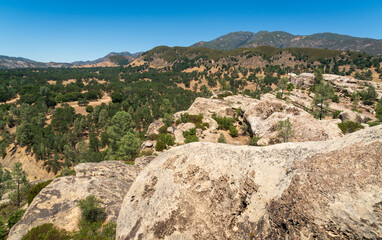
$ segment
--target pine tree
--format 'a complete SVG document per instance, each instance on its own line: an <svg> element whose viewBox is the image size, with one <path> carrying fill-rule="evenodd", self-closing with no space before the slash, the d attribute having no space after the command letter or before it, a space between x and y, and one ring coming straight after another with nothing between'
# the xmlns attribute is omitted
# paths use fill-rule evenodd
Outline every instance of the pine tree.
<svg viewBox="0 0 382 240"><path fill-rule="evenodd" d="M329 108L329 101L328 101L334 94L334 90L329 83L323 84L325 83L321 83L315 86L315 96L313 97L312 108L313 106L313 111L315 111L319 117L320 120L326 116L324 115L328 112Z"/></svg>
<svg viewBox="0 0 382 240"><path fill-rule="evenodd" d="M20 162L16 162L13 167L12 170L11 174L11 178L9 181L9 186L10 188L14 188L16 189L14 197L16 202L17 207L20 207L21 199L21 193L24 187L28 186L29 184L28 179L27 181L27 176L26 172L22 169L22 165Z"/></svg>
<svg viewBox="0 0 382 240"><path fill-rule="evenodd" d="M277 126L278 136L283 138L283 142L288 142L290 138L293 134L294 132L292 128L292 125L288 117L287 120L283 121L280 121Z"/></svg>

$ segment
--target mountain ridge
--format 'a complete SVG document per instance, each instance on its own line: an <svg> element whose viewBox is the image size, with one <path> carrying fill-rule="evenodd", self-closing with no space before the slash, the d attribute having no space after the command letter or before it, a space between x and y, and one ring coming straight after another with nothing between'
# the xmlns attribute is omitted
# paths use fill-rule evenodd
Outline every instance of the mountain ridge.
<svg viewBox="0 0 382 240"><path fill-rule="evenodd" d="M190 47L203 47L221 50L232 50L238 48L252 48L265 45L281 48L291 47L306 48L306 47L313 48L356 51L366 53L370 55L378 56L382 56L382 39L377 39L356 37L327 32L308 35L294 35L290 33L282 31L275 31L271 32L267 31L260 31L255 33L246 31L241 31L237 32L232 32L209 41L203 41L195 43Z"/></svg>
<svg viewBox="0 0 382 240"><path fill-rule="evenodd" d="M382 56L382 39L377 39L356 37L327 32L311 34L312 35L296 35L283 31L259 31L255 33L248 31L238 31L229 33L221 36L210 41L200 41L186 48L192 48L201 47L216 50L233 50L241 48L247 48L251 49L263 46L267 46L284 49L287 48L309 48L359 52L378 57ZM103 57L94 60L82 61L76 61L68 63L52 62L40 62L21 57L12 57L0 55L0 68L28 68L51 67L83 67L106 66L114 66L127 65L143 54L151 51L159 47L156 47L148 51L132 53L126 51L120 52L111 52ZM106 62L109 64L104 64Z"/></svg>
<svg viewBox="0 0 382 240"><path fill-rule="evenodd" d="M103 57L99 58L95 60L81 61L76 61L68 63L54 62L41 62L22 57L15 57L0 55L0 68L33 68L44 67L42 68L49 67L71 67L76 66L91 65L100 63L106 61L111 58L116 56L120 56L124 58L122 60L126 60L131 61L143 53L141 52L131 53L127 51L121 52L111 52ZM116 62L120 61L121 59L115 59Z"/></svg>

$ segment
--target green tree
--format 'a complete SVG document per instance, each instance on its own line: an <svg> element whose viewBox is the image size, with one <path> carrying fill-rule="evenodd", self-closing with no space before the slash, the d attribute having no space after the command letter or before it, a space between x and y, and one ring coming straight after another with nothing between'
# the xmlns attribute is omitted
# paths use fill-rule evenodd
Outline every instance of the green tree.
<svg viewBox="0 0 382 240"><path fill-rule="evenodd" d="M314 86L321 84L324 82L323 74L323 70L320 68L316 68L314 72Z"/></svg>
<svg viewBox="0 0 382 240"><path fill-rule="evenodd" d="M279 121L277 128L279 138L280 137L282 137L283 141L284 142L288 142L289 140L292 136L294 132L293 128L292 130L292 125L288 117L285 121Z"/></svg>
<svg viewBox="0 0 382 240"><path fill-rule="evenodd" d="M126 135L128 133L133 131L132 126L133 128L133 121L130 114L126 112L122 111L116 113L113 117L111 121L111 126L108 127L107 132L108 137L109 141L109 145L112 151L115 152L118 150L118 141L120 141L122 137Z"/></svg>
<svg viewBox="0 0 382 240"><path fill-rule="evenodd" d="M20 162L16 162L13 166L11 174L11 179L9 183L9 187L16 190L13 197L15 200L16 205L19 207L22 199L21 198L21 194L25 187L29 186L29 183L27 179L27 175L25 171L22 169L22 165Z"/></svg>
<svg viewBox="0 0 382 240"><path fill-rule="evenodd" d="M84 199L79 201L79 207L81 211L81 221L88 223L103 222L106 218L106 216L105 209L100 206L100 202L96 197L91 195Z"/></svg>
<svg viewBox="0 0 382 240"><path fill-rule="evenodd" d="M231 136L234 137L238 137L238 132L237 128L233 125L230 125L229 129L230 133Z"/></svg>
<svg viewBox="0 0 382 240"><path fill-rule="evenodd" d="M334 94L334 90L330 84L329 83L323 84L325 83L322 83L315 86L315 95L313 98L312 106L314 111L316 112L319 117L320 121L325 115L329 109L329 101L327 100L331 99Z"/></svg>
<svg viewBox="0 0 382 240"><path fill-rule="evenodd" d="M22 209L19 209L15 210L9 214L7 221L9 229L10 229L21 219L25 212L26 211Z"/></svg>
<svg viewBox="0 0 382 240"><path fill-rule="evenodd" d="M135 158L138 154L138 153L140 146L140 142L138 138L132 133L128 132L126 135L125 134L119 142L118 140L118 149L115 155L115 159L120 160L131 160Z"/></svg>
<svg viewBox="0 0 382 240"><path fill-rule="evenodd" d="M218 140L218 143L227 143L226 139L223 133L220 133Z"/></svg>
<svg viewBox="0 0 382 240"><path fill-rule="evenodd" d="M107 110L106 109L102 109L99 114L98 123L99 126L104 127L107 123L109 119L109 114Z"/></svg>
<svg viewBox="0 0 382 240"><path fill-rule="evenodd" d="M364 102L364 104L368 105L372 105L377 98L377 96L378 96L374 86L369 85L366 91L364 89L361 93L361 97Z"/></svg>
<svg viewBox="0 0 382 240"><path fill-rule="evenodd" d="M173 121L174 121L173 114L174 110L171 103L168 99L164 99L161 104L160 108L163 118L163 122L168 126L172 125Z"/></svg>

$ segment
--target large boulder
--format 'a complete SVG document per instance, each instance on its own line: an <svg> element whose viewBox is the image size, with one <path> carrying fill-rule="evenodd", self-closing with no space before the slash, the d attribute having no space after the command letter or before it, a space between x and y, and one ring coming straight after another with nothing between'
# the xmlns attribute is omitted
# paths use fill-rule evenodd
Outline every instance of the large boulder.
<svg viewBox="0 0 382 240"><path fill-rule="evenodd" d="M81 213L78 205L79 201L90 195L96 196L101 202L101 206L105 208L107 216L107 221L116 221L123 199L140 170L144 165L148 163L141 163L143 166L137 166L128 165L118 161L107 161L99 163L83 163L75 166L76 176L70 176L57 178L45 188L37 195L20 221L11 229L8 240L19 240L32 228L47 223L51 223L57 227L71 231L76 230L79 222Z"/></svg>
<svg viewBox="0 0 382 240"><path fill-rule="evenodd" d="M357 112L348 110L345 110L339 114L339 120L340 118L342 122L349 121L361 123L366 123L368 120L369 119L365 116Z"/></svg>
<svg viewBox="0 0 382 240"><path fill-rule="evenodd" d="M157 120L156 120L152 123L150 124L146 133L146 136L157 135L159 135L159 129L163 126L165 125L162 120L163 119L159 119Z"/></svg>
<svg viewBox="0 0 382 240"><path fill-rule="evenodd" d="M279 144L267 147L234 146L226 144L208 143L193 143L174 148L161 154L141 172L125 197L117 222L117 240L132 239L357 239L378 239L382 234L382 168L380 154L382 150L382 126L376 126L347 135L342 138L330 141Z"/></svg>

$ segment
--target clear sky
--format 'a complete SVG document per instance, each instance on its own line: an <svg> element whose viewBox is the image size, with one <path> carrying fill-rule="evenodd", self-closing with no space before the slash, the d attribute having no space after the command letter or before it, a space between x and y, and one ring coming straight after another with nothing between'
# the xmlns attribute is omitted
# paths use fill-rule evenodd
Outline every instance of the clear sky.
<svg viewBox="0 0 382 240"><path fill-rule="evenodd" d="M237 31L249 31L256 32L261 30L274 31L285 31L294 34L310 34L320 32L333 32L355 36L382 39L382 0L342 0L296 1L246 0L226 1L222 0L164 1L137 0L133 1L107 0L102 1L92 0L0 0L0 55L24 57L39 61L54 61L69 62L79 60L93 60L103 56L112 51L127 51L132 52L145 51L159 45L176 46L187 46L202 40L210 40L227 33Z"/></svg>

